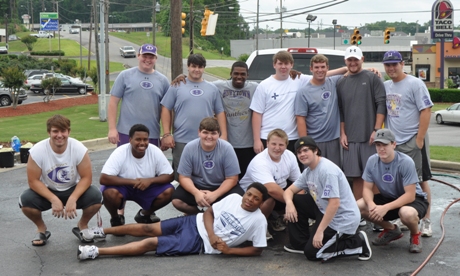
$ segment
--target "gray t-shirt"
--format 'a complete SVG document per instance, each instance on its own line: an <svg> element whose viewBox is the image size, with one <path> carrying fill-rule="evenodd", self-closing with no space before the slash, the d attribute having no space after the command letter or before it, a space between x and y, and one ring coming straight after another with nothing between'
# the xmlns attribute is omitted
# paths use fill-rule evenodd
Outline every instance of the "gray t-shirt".
<svg viewBox="0 0 460 276"><path fill-rule="evenodd" d="M340 118L338 106L338 100L336 88L336 82L343 76L339 75L337 76L327 77L325 83L321 85L313 85L310 80L307 85L307 86L300 89L296 95L295 106L295 116L306 116L307 133L317 142L327 142L339 138L340 134Z"/></svg>
<svg viewBox="0 0 460 276"><path fill-rule="evenodd" d="M222 98L227 120L227 124L228 142L235 148L253 148L252 118L252 112L249 107L256 88L258 84L255 82L246 81L244 87L240 89L234 88L231 80L218 80L212 83L218 88Z"/></svg>
<svg viewBox="0 0 460 276"><path fill-rule="evenodd" d="M360 214L359 209L348 182L345 176L339 167L329 160L323 157L322 157L314 170L312 170L308 167L304 170L299 179L296 180L293 185L308 192L314 199L320 211L324 214L327 207L329 198L340 198L340 204L336 213L329 226L337 232L348 234L355 234L360 222Z"/></svg>
<svg viewBox="0 0 460 276"><path fill-rule="evenodd" d="M396 83L391 80L385 81L384 84L386 92L386 104L387 108L386 127L392 130L395 135L397 144L403 144L410 140L415 135L418 133L420 118L420 111L433 106L428 90L423 81L410 75L406 75L404 79Z"/></svg>
<svg viewBox="0 0 460 276"><path fill-rule="evenodd" d="M364 171L362 177L365 181L373 183L377 186L382 196L392 199L396 199L405 193L404 188L406 186L416 184L416 195L426 197L426 195L422 190L419 184L419 180L414 162L410 157L403 153L395 151L395 158L389 163L383 163L377 154L372 155L368 160Z"/></svg>
<svg viewBox="0 0 460 276"><path fill-rule="evenodd" d="M162 74L156 70L150 74L142 73L137 66L123 71L118 75L110 92L110 94L121 99L120 113L117 125L117 131L124 134L128 135L131 127L135 124L143 124L148 127L150 131L149 138L158 139L160 136L160 121L161 107L160 103L170 85L168 79Z"/></svg>
<svg viewBox="0 0 460 276"><path fill-rule="evenodd" d="M178 173L187 177L190 177L195 186L206 189L219 187L225 179L227 177L238 175L240 171L236 154L231 144L224 140L218 139L216 147L212 151L208 152L203 150L200 144L200 138L197 138L186 145L182 153L178 169Z"/></svg>
<svg viewBox="0 0 460 276"><path fill-rule="evenodd" d="M174 110L174 141L182 143L187 143L198 137L198 133L199 125L202 119L216 115L224 111L222 100L220 96L219 91L215 85L207 81L195 82L188 79L186 84L181 83L178 87L171 86L161 102L161 104L169 110Z"/></svg>
<svg viewBox="0 0 460 276"><path fill-rule="evenodd" d="M367 70L363 70L356 74L343 77L338 81L337 86L338 99L340 115L340 119L345 125L345 132L347 136L348 142L359 143L368 142L371 135L375 127L376 114L381 114L386 115L386 107L385 103L386 99L385 89L382 81L377 75Z"/></svg>

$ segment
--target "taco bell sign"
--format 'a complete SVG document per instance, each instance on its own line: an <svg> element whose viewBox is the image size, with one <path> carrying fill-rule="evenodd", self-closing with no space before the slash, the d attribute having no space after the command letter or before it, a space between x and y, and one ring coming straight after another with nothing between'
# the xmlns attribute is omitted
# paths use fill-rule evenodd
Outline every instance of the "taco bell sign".
<svg viewBox="0 0 460 276"><path fill-rule="evenodd" d="M434 2L432 9L432 27L431 38L435 39L436 38L453 38L454 24L454 9L451 2L448 0L438 0Z"/></svg>

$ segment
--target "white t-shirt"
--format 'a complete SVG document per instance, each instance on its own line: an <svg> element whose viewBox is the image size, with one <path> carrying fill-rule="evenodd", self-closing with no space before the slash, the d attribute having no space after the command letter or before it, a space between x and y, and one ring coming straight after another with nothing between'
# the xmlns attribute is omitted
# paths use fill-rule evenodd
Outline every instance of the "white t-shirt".
<svg viewBox="0 0 460 276"><path fill-rule="evenodd" d="M239 182L242 189L246 191L248 186L254 182L258 182L264 184L275 182L283 189L287 186L287 178L293 182L299 178L301 174L295 156L291 151L287 150L284 151L279 162L274 162L270 157L268 153L268 149L266 149L255 156L251 161L244 176Z"/></svg>
<svg viewBox="0 0 460 276"><path fill-rule="evenodd" d="M115 149L107 160L102 169L102 173L113 176L130 179L155 177L164 174L171 174L173 170L168 160L159 148L152 144L149 144L143 157L138 159L133 156L131 144L127 143Z"/></svg>
<svg viewBox="0 0 460 276"><path fill-rule="evenodd" d="M42 170L40 179L50 190L57 191L64 191L76 185L80 180L80 175L78 174L77 167L81 162L87 152L87 148L82 143L75 139L68 137L66 150L62 154L58 154L53 151L50 144L50 138L40 141L30 149L29 153L32 158L40 169Z"/></svg>
<svg viewBox="0 0 460 276"><path fill-rule="evenodd" d="M306 86L312 77L308 75L302 75L293 81L290 77L285 80L276 80L273 75L260 83L257 88L250 106L250 109L258 113L262 114L262 120L260 134L261 139L267 139L268 133L274 129L279 128L283 130L287 133L289 140L295 140L299 138L297 130L294 104L297 91L302 87Z"/></svg>
<svg viewBox="0 0 460 276"><path fill-rule="evenodd" d="M242 201L242 196L235 194L231 194L226 197L212 206L214 214L214 233L224 241L230 247L235 247L246 241L252 241L254 247L262 248L267 246L266 235L267 222L265 217L259 208L253 212L246 211L241 207ZM222 253L211 246L207 232L204 225L203 212L196 215L197 229L203 241L206 254L219 254Z"/></svg>

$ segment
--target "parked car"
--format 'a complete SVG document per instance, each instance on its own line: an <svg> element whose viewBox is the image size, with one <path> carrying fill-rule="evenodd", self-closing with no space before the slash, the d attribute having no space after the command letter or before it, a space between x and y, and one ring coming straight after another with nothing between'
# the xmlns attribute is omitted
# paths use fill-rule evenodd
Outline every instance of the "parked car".
<svg viewBox="0 0 460 276"><path fill-rule="evenodd" d="M68 79L64 77L60 77L61 82L61 86L56 88L56 93L69 93L76 92L80 94L85 94L94 90L93 86L90 85L85 83L72 82L68 80ZM42 93L44 92L42 86L41 88L41 83L39 84L35 84L30 87L30 90L34 92L35 93Z"/></svg>
<svg viewBox="0 0 460 276"><path fill-rule="evenodd" d="M34 36L38 38L51 38L49 37L53 38L54 35L51 33L44 31L40 31L37 33L28 34L31 36Z"/></svg>
<svg viewBox="0 0 460 276"><path fill-rule="evenodd" d="M12 99L11 94L9 89L5 87L4 86L3 82L0 81L0 106L7 106L12 104ZM21 88L19 92L18 104L22 104L22 102L28 98L26 91L26 90Z"/></svg>
<svg viewBox="0 0 460 276"><path fill-rule="evenodd" d="M5 46L0 46L0 54L8 54L8 48Z"/></svg>
<svg viewBox="0 0 460 276"><path fill-rule="evenodd" d="M8 38L9 41L13 41L20 40L20 37L17 37L17 36L13 34L14 35L9 35Z"/></svg>
<svg viewBox="0 0 460 276"><path fill-rule="evenodd" d="M43 78L43 75L39 74L41 75L34 75L27 78L24 82L24 86L28 89L34 84L40 84Z"/></svg>
<svg viewBox="0 0 460 276"><path fill-rule="evenodd" d="M437 111L435 113L436 122L439 124L443 124L445 122L451 122L460 123L460 103L455 103L446 109Z"/></svg>
<svg viewBox="0 0 460 276"><path fill-rule="evenodd" d="M66 75L59 73L44 73L42 77L43 77L43 79L51 78L52 77L65 78L72 82L79 83L83 83L83 82L80 78L76 78Z"/></svg>
<svg viewBox="0 0 460 276"><path fill-rule="evenodd" d="M26 77L29 77L35 75L44 75L42 74L47 73L50 71L46 69L28 69L23 72Z"/></svg>
<svg viewBox="0 0 460 276"><path fill-rule="evenodd" d="M71 28L69 31L70 34L79 34L80 33L80 29L78 28Z"/></svg>
<svg viewBox="0 0 460 276"><path fill-rule="evenodd" d="M132 46L122 46L120 49L120 55L125 58L128 57L136 57L136 51L134 47Z"/></svg>
<svg viewBox="0 0 460 276"><path fill-rule="evenodd" d="M274 54L281 50L285 50L291 53L294 59L294 66L292 68L305 74L311 74L310 69L310 61L313 56L317 54L323 54L328 58L330 69L336 69L344 66L344 51L302 47L303 48L268 49L264 50L254 51L248 58L246 62L249 68L248 75L248 80L260 82L276 72L273 66L273 61L272 59Z"/></svg>

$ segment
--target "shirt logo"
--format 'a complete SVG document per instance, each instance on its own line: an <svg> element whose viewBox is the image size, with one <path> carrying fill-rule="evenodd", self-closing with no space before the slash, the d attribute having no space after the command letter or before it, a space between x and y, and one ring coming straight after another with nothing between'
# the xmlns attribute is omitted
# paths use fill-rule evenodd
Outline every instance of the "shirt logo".
<svg viewBox="0 0 460 276"><path fill-rule="evenodd" d="M330 91L326 91L321 94L321 98L324 100L328 100L331 96L331 92Z"/></svg>
<svg viewBox="0 0 460 276"><path fill-rule="evenodd" d="M197 96L195 97L202 96L204 93L204 91L200 89L194 89L190 90L190 94L193 96Z"/></svg>
<svg viewBox="0 0 460 276"><path fill-rule="evenodd" d="M144 82L143 80L140 84L141 88L145 89L148 90L146 89L151 89L153 87L153 83L149 81L144 80Z"/></svg>
<svg viewBox="0 0 460 276"><path fill-rule="evenodd" d="M394 176L389 173L384 173L386 174L382 175L382 178L383 182L388 183L393 183L394 181Z"/></svg>
<svg viewBox="0 0 460 276"><path fill-rule="evenodd" d="M48 177L54 182L58 183L59 184L63 184L67 183L71 180L69 168L68 166L64 167L56 167L55 169L48 173Z"/></svg>
<svg viewBox="0 0 460 276"><path fill-rule="evenodd" d="M203 162L203 167L206 169L213 169L215 165L213 161L214 160L207 160Z"/></svg>

